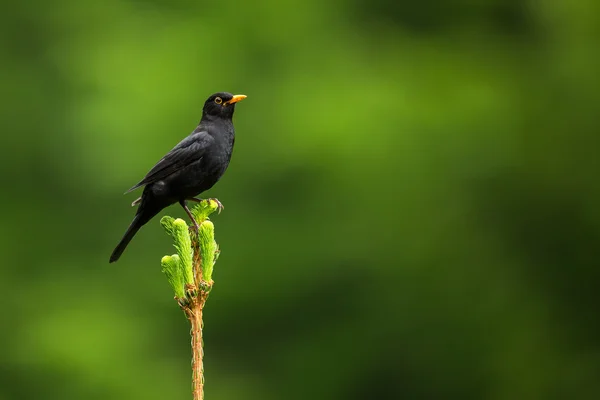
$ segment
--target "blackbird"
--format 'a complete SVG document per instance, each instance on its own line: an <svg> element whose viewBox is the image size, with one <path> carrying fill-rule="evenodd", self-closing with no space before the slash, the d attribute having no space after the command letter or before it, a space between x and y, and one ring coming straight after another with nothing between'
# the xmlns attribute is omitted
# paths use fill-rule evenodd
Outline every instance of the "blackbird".
<svg viewBox="0 0 600 400"><path fill-rule="evenodd" d="M131 204L132 206L139 205L134 218L121 240L110 257L110 263L117 261L131 240L140 228L167 206L179 202L198 229L198 226L186 204L186 200L199 202L196 196L212 187L223 175L230 161L234 144L234 127L232 121L236 103L246 98L246 95L235 95L225 92L212 94L204 104L201 121L194 131L178 144L155 165L141 181L126 192L127 193L144 186L142 196ZM222 205L218 202L220 211Z"/></svg>

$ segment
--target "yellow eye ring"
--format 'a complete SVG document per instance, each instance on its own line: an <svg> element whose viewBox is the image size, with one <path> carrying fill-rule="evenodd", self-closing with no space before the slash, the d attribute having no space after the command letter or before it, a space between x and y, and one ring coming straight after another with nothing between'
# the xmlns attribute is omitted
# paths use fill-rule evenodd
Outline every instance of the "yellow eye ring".
<svg viewBox="0 0 600 400"><path fill-rule="evenodd" d="M220 97L216 97L214 101L215 101L215 103L220 105L221 103L222 105L222 99Z"/></svg>

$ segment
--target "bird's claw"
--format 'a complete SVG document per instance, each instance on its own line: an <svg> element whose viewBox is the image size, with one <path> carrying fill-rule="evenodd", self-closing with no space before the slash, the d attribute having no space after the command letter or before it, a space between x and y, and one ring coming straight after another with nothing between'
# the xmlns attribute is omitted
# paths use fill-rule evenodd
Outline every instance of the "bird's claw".
<svg viewBox="0 0 600 400"><path fill-rule="evenodd" d="M191 198L186 199L197 203L202 203L203 201L207 201L209 206L210 204L210 202L213 201L217 203L217 207L218 213L219 215L224 208L223 204L216 198L214 198L202 199L193 197Z"/></svg>
<svg viewBox="0 0 600 400"><path fill-rule="evenodd" d="M223 204L217 199L215 198L210 198L209 201L215 201L217 204L217 206L218 213L219 215L224 208Z"/></svg>

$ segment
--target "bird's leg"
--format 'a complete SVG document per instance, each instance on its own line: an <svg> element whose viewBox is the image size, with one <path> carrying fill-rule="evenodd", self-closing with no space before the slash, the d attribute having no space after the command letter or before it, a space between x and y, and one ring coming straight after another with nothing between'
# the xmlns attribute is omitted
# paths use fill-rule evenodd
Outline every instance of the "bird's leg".
<svg viewBox="0 0 600 400"><path fill-rule="evenodd" d="M220 201L216 198L208 198L210 199L206 199L206 200L211 201L211 200L216 202L217 203L218 213L220 214L224 207ZM204 201L204 199L201 199L193 197L192 198L188 198L187 200L199 203L203 201Z"/></svg>
<svg viewBox="0 0 600 400"><path fill-rule="evenodd" d="M180 200L179 202L186 212L193 223L197 231L199 232L199 226L191 212L187 206L185 200Z"/></svg>
<svg viewBox="0 0 600 400"><path fill-rule="evenodd" d="M133 202L132 202L131 206L133 207L139 205L141 203L142 199L142 197L140 197L137 199Z"/></svg>

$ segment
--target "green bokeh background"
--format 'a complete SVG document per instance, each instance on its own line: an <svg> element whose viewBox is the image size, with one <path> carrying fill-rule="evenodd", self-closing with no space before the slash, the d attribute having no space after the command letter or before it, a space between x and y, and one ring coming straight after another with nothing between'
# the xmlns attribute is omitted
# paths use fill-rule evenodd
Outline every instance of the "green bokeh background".
<svg viewBox="0 0 600 400"><path fill-rule="evenodd" d="M174 251L157 218L141 230L118 263L108 265L108 257L133 216L134 194L122 196L159 158L196 126L207 95L222 90L249 95L236 109L237 144L228 173L206 196L218 197L227 209L213 219L222 252L213 276L216 282L205 312L206 394L207 400L252 399L600 399L599 255L600 251L600 3L594 0L502 1L306 0L247 2L33 0L6 5L0 15L2 192L1 255L0 399L191 399L188 326L159 267L161 257ZM183 211L174 205L162 214L184 217Z"/></svg>

